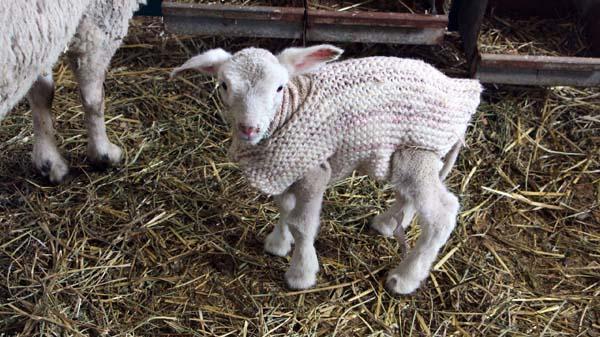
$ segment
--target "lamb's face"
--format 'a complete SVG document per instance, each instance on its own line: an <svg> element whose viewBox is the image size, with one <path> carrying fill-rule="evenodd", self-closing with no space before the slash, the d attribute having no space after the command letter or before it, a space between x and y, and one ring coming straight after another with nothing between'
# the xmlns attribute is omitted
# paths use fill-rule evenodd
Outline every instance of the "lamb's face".
<svg viewBox="0 0 600 337"><path fill-rule="evenodd" d="M233 132L233 136L244 142L254 145L264 138L274 117L281 106L284 89L289 79L289 73L279 62L276 57L266 50L252 48L242 50L234 55L220 67L218 74L220 96L227 110L227 117Z"/></svg>
<svg viewBox="0 0 600 337"><path fill-rule="evenodd" d="M172 71L171 78L176 77L180 72L191 69L218 77L220 95L228 110L226 116L230 122L234 137L249 144L256 145L264 138L278 110L281 106L285 87L291 77L316 70L328 62L335 60L342 54L343 50L331 45L318 45L305 48L287 48L276 57L267 50L256 48L247 48L233 55L219 48L213 49L192 57L183 64Z"/></svg>

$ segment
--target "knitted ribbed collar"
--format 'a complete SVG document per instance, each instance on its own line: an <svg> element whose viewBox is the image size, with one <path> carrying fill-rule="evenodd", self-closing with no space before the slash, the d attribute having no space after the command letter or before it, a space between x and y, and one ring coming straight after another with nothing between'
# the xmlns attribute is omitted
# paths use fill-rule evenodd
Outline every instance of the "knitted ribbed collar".
<svg viewBox="0 0 600 337"><path fill-rule="evenodd" d="M312 87L312 82L309 76L297 76L289 82L285 89L281 105L269 127L265 138L275 135L277 130L281 129L283 127L306 100L306 99L310 92Z"/></svg>

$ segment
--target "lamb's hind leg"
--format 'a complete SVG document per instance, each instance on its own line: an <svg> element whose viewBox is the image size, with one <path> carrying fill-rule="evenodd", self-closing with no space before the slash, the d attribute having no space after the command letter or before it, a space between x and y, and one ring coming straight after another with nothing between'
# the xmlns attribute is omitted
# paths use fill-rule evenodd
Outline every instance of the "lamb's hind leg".
<svg viewBox="0 0 600 337"><path fill-rule="evenodd" d="M457 198L447 190L440 180L439 173L441 166L441 162L435 154L416 150L398 154L394 160L394 168L396 176L394 182L400 192L412 201L420 217L421 233L414 247L395 269L390 272L387 279L386 285L389 290L396 293L405 294L410 293L417 289L420 283L428 277L430 269L437 256L438 252L448 239L455 226L459 205Z"/></svg>
<svg viewBox="0 0 600 337"><path fill-rule="evenodd" d="M410 199L405 197L401 193L396 193L396 201L384 212L374 217L371 222L371 227L383 236L390 237L394 235L394 231L400 226L400 230L406 229L412 221L416 211Z"/></svg>
<svg viewBox="0 0 600 337"><path fill-rule="evenodd" d="M289 214L295 206L296 202L295 197L293 193L286 192L286 193L275 197L275 201L278 206L280 217L278 222L272 232L265 238L265 251L271 254L282 257L287 255L291 249L291 245L295 242L287 224Z"/></svg>
<svg viewBox="0 0 600 337"><path fill-rule="evenodd" d="M80 94L85 113L85 118L88 134L88 142L87 151L88 159L94 164L102 166L108 165L113 166L119 164L122 154L121 148L110 142L107 135L104 118L104 94L103 85L107 68L113 55L120 44L120 40L110 40L108 36L88 19L84 19L79 26L75 41L71 47L70 62L80 86Z"/></svg>
<svg viewBox="0 0 600 337"><path fill-rule="evenodd" d="M68 165L60 154L56 144L51 111L54 93L54 84L50 70L48 75L40 76L29 90L27 97L32 110L34 133L34 142L32 156L33 163L42 175L47 177L53 183L61 183L68 172Z"/></svg>
<svg viewBox="0 0 600 337"><path fill-rule="evenodd" d="M290 266L285 275L286 282L290 288L297 289L305 289L314 286L319 268L316 251L314 247L314 243L319 227L319 219L323 195L331 175L331 169L328 163L325 163L310 171L300 180L290 187L289 192L293 194L296 201L294 207L287 218L287 222L295 243Z"/></svg>

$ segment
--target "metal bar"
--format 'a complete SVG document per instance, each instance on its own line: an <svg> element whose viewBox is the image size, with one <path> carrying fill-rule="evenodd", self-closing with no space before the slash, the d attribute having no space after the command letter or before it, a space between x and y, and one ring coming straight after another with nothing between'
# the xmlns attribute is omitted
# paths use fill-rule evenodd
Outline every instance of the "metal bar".
<svg viewBox="0 0 600 337"><path fill-rule="evenodd" d="M163 14L165 17L172 16L197 18L195 17L210 18L215 18L235 20L255 20L274 21L297 22L302 20L304 9L299 7L279 7L257 6L216 5L210 5L190 3L181 3L174 1L164 1L162 6L163 8Z"/></svg>
<svg viewBox="0 0 600 337"><path fill-rule="evenodd" d="M371 27L396 27L419 28L430 28L445 29L447 25L447 17L442 15L430 15L403 13L385 12L340 12L321 10L309 10L309 23L316 24L321 24L358 25L367 25Z"/></svg>
<svg viewBox="0 0 600 337"><path fill-rule="evenodd" d="M250 37L300 39L302 35L302 24L282 21L274 21L268 24L263 20L244 20L242 25L238 20L228 20L217 18L164 16L164 21L166 30L173 33L189 35L217 35L233 37Z"/></svg>
<svg viewBox="0 0 600 337"><path fill-rule="evenodd" d="M265 20L288 21L296 22L303 20L304 8L298 7L245 6L223 5L211 5L188 3L182 3L171 1L164 1L163 6L164 15L170 15L196 17L208 17L243 20L250 19ZM367 24L371 26L409 27L418 28L446 28L448 19L443 15L438 16L406 13L384 12L341 12L322 10L314 10L308 9L310 23L318 24L362 25Z"/></svg>
<svg viewBox="0 0 600 337"><path fill-rule="evenodd" d="M175 33L192 34L205 34L216 35L291 38L298 38L302 37L304 18L304 8L294 7L270 7L187 4L165 1L162 6L166 29ZM447 23L447 16L439 16L401 13L353 12L335 12L319 10L309 10L306 31L306 39L317 41L340 41L409 44L436 44L442 41Z"/></svg>
<svg viewBox="0 0 600 337"><path fill-rule="evenodd" d="M476 78L479 78L482 82L493 83L535 85L559 85L582 86L593 86L600 85L600 58L568 57L534 56L525 55L481 54L477 66Z"/></svg>

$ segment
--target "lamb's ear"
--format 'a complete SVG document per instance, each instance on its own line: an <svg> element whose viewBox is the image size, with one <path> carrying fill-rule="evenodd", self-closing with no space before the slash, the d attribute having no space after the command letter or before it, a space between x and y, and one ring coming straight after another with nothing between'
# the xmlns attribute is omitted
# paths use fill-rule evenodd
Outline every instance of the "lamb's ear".
<svg viewBox="0 0 600 337"><path fill-rule="evenodd" d="M186 61L183 65L174 69L170 74L170 78L174 78L181 72L190 69L196 70L204 73L212 75L216 75L218 71L220 66L225 62L231 58L231 54L227 52L220 48L216 48L205 52L201 54L195 56Z"/></svg>
<svg viewBox="0 0 600 337"><path fill-rule="evenodd" d="M285 67L286 67L291 76L309 72L318 69L326 63L337 59L343 52L343 50L332 45L324 44L305 48L289 48L282 51L277 57L280 63Z"/></svg>

